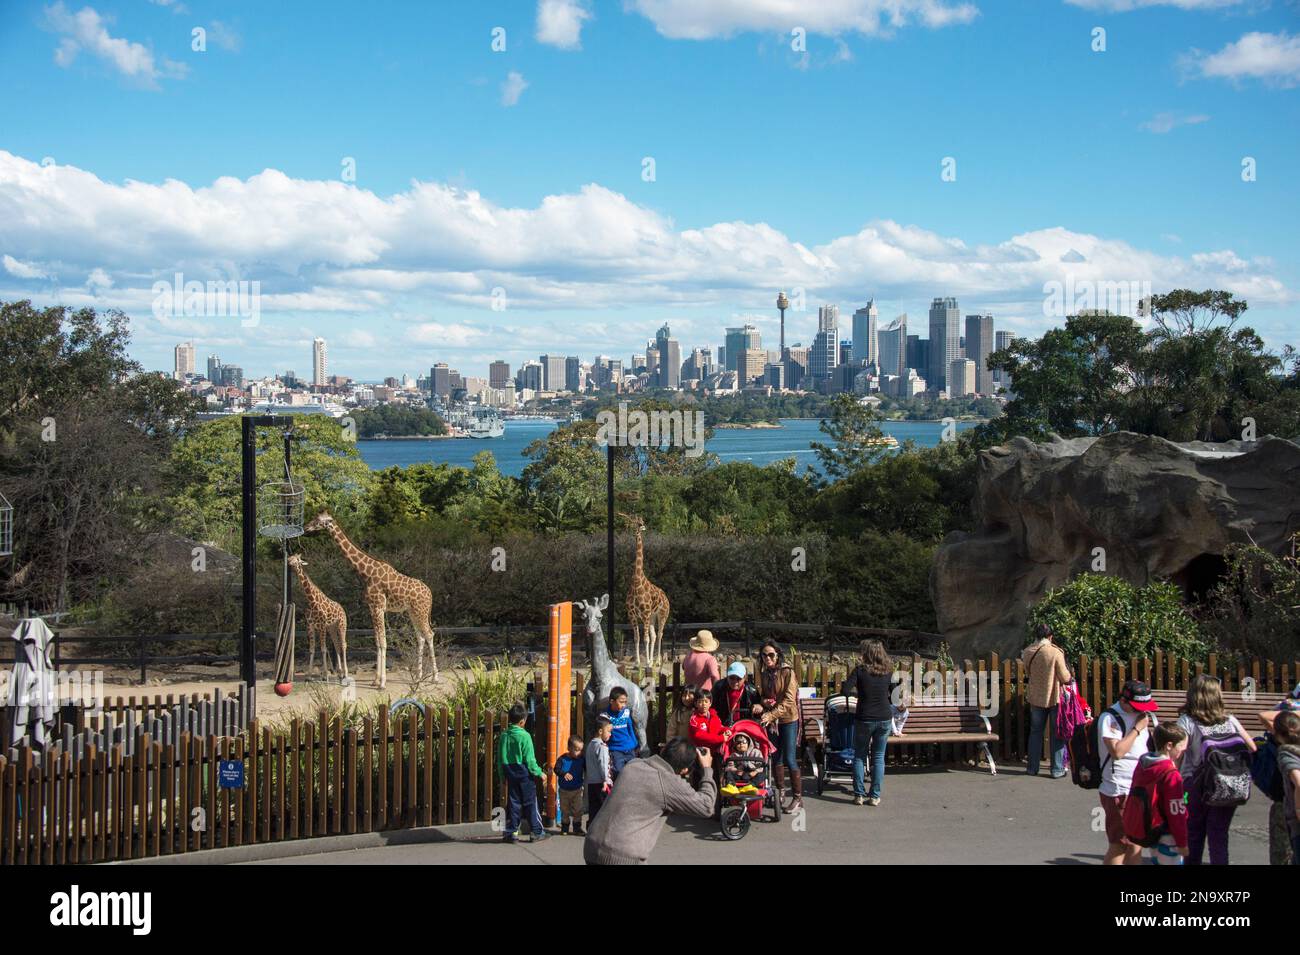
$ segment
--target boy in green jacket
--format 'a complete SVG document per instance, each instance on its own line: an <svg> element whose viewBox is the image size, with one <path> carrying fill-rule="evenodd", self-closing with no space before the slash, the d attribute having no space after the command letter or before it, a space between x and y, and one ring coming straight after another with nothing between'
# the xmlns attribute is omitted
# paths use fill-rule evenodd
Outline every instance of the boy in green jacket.
<svg viewBox="0 0 1300 955"><path fill-rule="evenodd" d="M502 840L508 843L517 843L522 813L527 810L530 819L531 841L537 843L550 837L544 829L538 804L534 777L544 781L545 774L536 761L532 739L524 728L528 711L521 701L513 705L509 712L510 725L499 739L497 756L498 778L507 782L507 826Z"/></svg>

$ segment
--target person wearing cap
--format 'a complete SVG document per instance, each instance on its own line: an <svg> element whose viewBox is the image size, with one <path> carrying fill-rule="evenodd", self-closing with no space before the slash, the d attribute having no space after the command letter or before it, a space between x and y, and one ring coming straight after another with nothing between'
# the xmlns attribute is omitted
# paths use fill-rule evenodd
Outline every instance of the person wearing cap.
<svg viewBox="0 0 1300 955"><path fill-rule="evenodd" d="M1141 864L1141 847L1126 841L1123 819L1124 806L1130 791L1133 776L1142 755L1152 751L1152 731L1158 722L1154 714L1158 707L1147 684L1138 680L1129 680L1123 686L1118 703L1102 713L1098 721L1102 752L1102 778L1099 795L1104 814L1108 848L1102 864Z"/></svg>
<svg viewBox="0 0 1300 955"><path fill-rule="evenodd" d="M684 680L700 689L711 690L715 682L721 679L718 662L714 655L719 648L719 643L709 630L700 630L689 642L689 649L682 661L682 672Z"/></svg>
<svg viewBox="0 0 1300 955"><path fill-rule="evenodd" d="M1039 623L1036 629L1036 641L1024 649L1021 658L1029 677L1026 699L1030 707L1030 728L1028 742L1028 775L1038 776L1042 752L1044 728L1050 732L1051 777L1056 780L1066 775L1064 757L1066 741L1058 737L1056 730L1058 706L1062 687L1071 682L1072 677L1063 652L1055 645L1053 629L1047 623Z"/></svg>
<svg viewBox="0 0 1300 955"><path fill-rule="evenodd" d="M713 702L714 708L724 726L730 726L738 719L748 719L757 715L756 708L761 712L761 693L749 678L745 664L738 661L730 664L726 672L726 677L718 683L713 693Z"/></svg>

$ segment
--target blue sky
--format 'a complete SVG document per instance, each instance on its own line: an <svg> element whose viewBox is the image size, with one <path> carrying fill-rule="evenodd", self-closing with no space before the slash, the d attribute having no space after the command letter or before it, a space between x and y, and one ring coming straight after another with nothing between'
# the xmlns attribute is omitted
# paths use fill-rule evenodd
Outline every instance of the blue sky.
<svg viewBox="0 0 1300 955"><path fill-rule="evenodd" d="M1055 321L1043 312L1044 282L1148 282L1156 292L1182 286L1232 288L1252 303L1248 316L1274 346L1295 341L1300 150L1300 6L1290 0L828 0L810 14L792 0L390 4L96 1L89 3L0 2L0 76L9 92L0 113L0 297L121 308L133 317L137 357L150 367L170 367L173 344L187 339L254 374L308 367L312 336L329 339L332 371L364 378L419 372L438 360L478 375L495 356L515 363L543 352L627 356L667 320L684 346L719 344L724 326L754 320L774 347L776 289L804 288L807 311L788 316L790 340L811 338L818 303L838 303L842 317L873 295L885 320L904 310L920 326L931 296L956 294L964 312L993 312L1000 327L1033 334ZM185 280L258 280L262 294L256 326L227 315L160 313L152 286L180 271ZM206 51L192 50L194 28L206 30ZM956 180L941 178L944 157L955 159ZM1244 158L1255 160L1256 180L1242 181ZM492 49L496 27L505 29L505 50ZM355 160L355 180L342 178L346 157Z"/></svg>

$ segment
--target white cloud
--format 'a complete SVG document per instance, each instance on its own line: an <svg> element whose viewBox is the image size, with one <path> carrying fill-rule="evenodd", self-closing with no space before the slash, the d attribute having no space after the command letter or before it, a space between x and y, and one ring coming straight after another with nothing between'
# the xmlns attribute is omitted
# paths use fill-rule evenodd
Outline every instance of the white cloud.
<svg viewBox="0 0 1300 955"><path fill-rule="evenodd" d="M213 20L207 28L207 36L217 46L229 52L239 52L242 46L242 37L234 27L219 20Z"/></svg>
<svg viewBox="0 0 1300 955"><path fill-rule="evenodd" d="M510 71L501 85L501 106L510 107L516 105L528 84L520 73L515 71Z"/></svg>
<svg viewBox="0 0 1300 955"><path fill-rule="evenodd" d="M1284 31L1276 34L1257 32L1248 33L1216 53L1207 54L1195 49L1183 57L1183 66L1199 76L1232 80L1255 79L1274 85L1289 88L1300 84L1300 37Z"/></svg>
<svg viewBox="0 0 1300 955"><path fill-rule="evenodd" d="M1025 232L986 244L883 218L821 244L806 244L764 222L728 221L690 229L677 228L671 219L597 183L542 199L532 207L501 205L474 191L421 180L386 197L335 181L302 180L271 169L243 180L227 176L197 188L181 181L112 183L69 164L49 168L0 150L0 248L22 252L0 258L14 285L46 275L96 275L96 282L42 290L65 303L121 308L149 323L153 281L239 279L260 282L262 321L268 329L289 316L331 316L376 334L376 352L393 353L393 340L436 346L517 347L528 338L570 343L580 324L608 322L608 340L587 336L588 347L606 350L629 333L612 315L626 309L653 309L688 316L694 307L717 316L765 309L777 288L804 287L810 302L855 302L868 292L885 301L925 303L936 294L956 295L966 304L1019 303L1006 314L1041 315L1044 282L1150 282L1156 292L1180 287L1228 289L1258 308L1293 304L1296 298L1268 259L1244 257L1231 248L1200 248L1177 257L1061 226ZM493 288L505 290L507 310L493 312ZM538 327L531 337L517 332L532 323Z"/></svg>
<svg viewBox="0 0 1300 955"><path fill-rule="evenodd" d="M899 29L913 24L933 28L972 22L979 12L975 4L964 0L821 0L815 4L800 0L729 0L717 3L704 3L699 0L628 0L624 5L650 20L661 35L675 39L708 39L731 36L743 32L777 32L786 34L798 26L812 33L832 35L844 32L856 32L871 36L889 36Z"/></svg>
<svg viewBox="0 0 1300 955"><path fill-rule="evenodd" d="M5 253L0 261L8 273L20 279L46 279L50 277L47 273L31 263L21 261Z"/></svg>
<svg viewBox="0 0 1300 955"><path fill-rule="evenodd" d="M582 0L539 0L538 4L535 36L539 42L565 49L573 50L581 48L580 36L584 21L593 15Z"/></svg>
<svg viewBox="0 0 1300 955"><path fill-rule="evenodd" d="M1180 126L1200 124L1208 121L1210 117L1204 114L1181 115L1171 112L1162 112L1157 114L1151 119L1141 124L1139 128L1157 134L1165 134Z"/></svg>
<svg viewBox="0 0 1300 955"><path fill-rule="evenodd" d="M62 67L69 67L83 50L100 59L126 77L145 86L156 87L159 78L184 76L189 70L185 65L164 58L161 65L156 63L152 52L144 45L111 35L107 28L108 20L91 7L84 7L74 14L60 1L44 9L47 28L63 37L55 53L55 62Z"/></svg>

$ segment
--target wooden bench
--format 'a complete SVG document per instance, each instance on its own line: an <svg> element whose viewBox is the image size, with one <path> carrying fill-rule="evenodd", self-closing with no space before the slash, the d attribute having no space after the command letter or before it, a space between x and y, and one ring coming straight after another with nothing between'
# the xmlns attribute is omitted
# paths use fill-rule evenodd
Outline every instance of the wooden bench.
<svg viewBox="0 0 1300 955"><path fill-rule="evenodd" d="M977 744L988 763L991 773L996 775L997 771L989 744L999 742L999 736L993 731L989 720L981 715L977 706L948 704L933 706L914 702L901 735L890 735L886 745L960 744ZM799 701L802 744L814 767L820 765L819 750L825 740L825 710L827 698L804 698ZM856 698L850 697L850 709L856 704Z"/></svg>
<svg viewBox="0 0 1300 955"><path fill-rule="evenodd" d="M1224 691L1223 696L1226 712L1236 717L1246 731L1253 737L1262 736L1265 727L1258 714L1262 711L1274 710L1284 697L1283 693L1269 692L1255 692L1253 701L1244 700L1241 691ZM1159 706L1156 716L1159 722L1176 722L1186 699L1186 690L1157 689L1152 691L1152 696ZM1099 709L1093 712L1099 716Z"/></svg>

